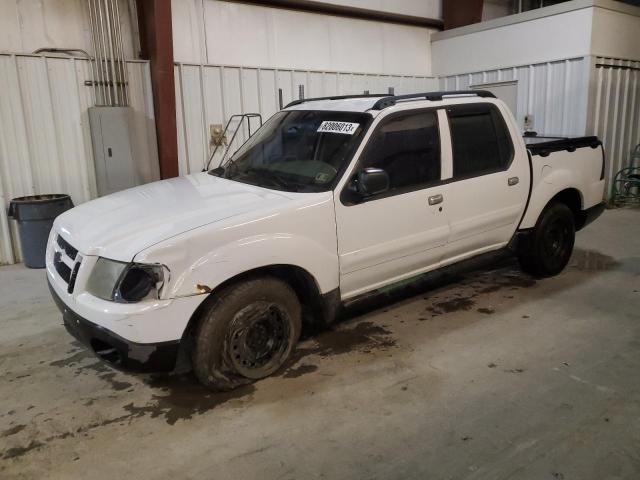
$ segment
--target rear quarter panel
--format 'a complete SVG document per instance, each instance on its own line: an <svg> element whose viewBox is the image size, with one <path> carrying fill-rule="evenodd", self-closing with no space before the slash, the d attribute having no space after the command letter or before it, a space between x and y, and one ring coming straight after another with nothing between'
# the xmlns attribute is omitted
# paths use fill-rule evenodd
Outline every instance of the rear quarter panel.
<svg viewBox="0 0 640 480"><path fill-rule="evenodd" d="M533 228L542 211L551 199L560 192L567 189L575 189L580 193L581 209L583 210L603 202L605 181L601 177L603 161L603 149L600 145L598 148L585 147L579 148L572 152L564 150L550 153L546 158L539 155L532 155L532 190L529 205L521 223L520 229Z"/></svg>

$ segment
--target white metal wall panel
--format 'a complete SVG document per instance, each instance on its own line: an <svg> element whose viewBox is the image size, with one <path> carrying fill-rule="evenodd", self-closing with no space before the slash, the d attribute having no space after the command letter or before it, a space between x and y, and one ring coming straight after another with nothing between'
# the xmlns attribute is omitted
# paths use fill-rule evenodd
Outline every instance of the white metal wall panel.
<svg viewBox="0 0 640 480"><path fill-rule="evenodd" d="M257 67L323 71L357 71L365 73L404 73L414 75L430 75L431 57L430 35L436 29L385 22L348 18L245 3L213 0L172 0L172 17L174 57L178 63L245 65ZM359 0L371 10L410 11L419 7L407 8L406 2L390 1ZM439 9L440 0L415 0L423 11Z"/></svg>
<svg viewBox="0 0 640 480"><path fill-rule="evenodd" d="M580 57L571 59L476 72L464 74L440 77L440 87L444 90L464 90L470 86L503 81L517 81L518 96L516 118L518 124L523 131L525 115L534 115L533 129L541 134L556 135L584 135L586 128L589 57Z"/></svg>
<svg viewBox="0 0 640 480"><path fill-rule="evenodd" d="M243 113L260 113L265 121L279 109L279 89L282 89L283 105L299 97L299 86L303 85L305 98L335 95L363 93L366 89L371 93L386 93L391 86L397 94L434 90L438 88L438 80L433 77L365 74L360 73L311 71L179 63L175 67L177 106L178 146L180 173L187 174L201 170L211 151L209 124L225 124L231 115ZM247 138L248 132L243 128L229 150L234 151ZM220 157L217 153L212 166L218 165Z"/></svg>
<svg viewBox="0 0 640 480"><path fill-rule="evenodd" d="M624 60L601 57L596 57L593 73L595 80L595 89L593 101L593 116L589 125L589 131L602 139L606 151L607 165L606 177L607 181L607 193L611 193L612 181L618 171L630 165L631 154L635 146L640 143L640 61Z"/></svg>
<svg viewBox="0 0 640 480"><path fill-rule="evenodd" d="M11 263L21 259L14 222L6 219L6 209L11 198L25 195L51 193L69 193L76 205L93 198L97 195L87 110L94 103L92 87L85 86L84 82L92 78L89 62L83 59L49 56L0 54L0 173L0 263ZM148 62L128 62L130 98L133 111L133 149L141 177L146 181L159 179L151 86Z"/></svg>
<svg viewBox="0 0 640 480"><path fill-rule="evenodd" d="M88 0L1 0L0 5L0 51L8 52L30 53L42 47L79 48L93 52L89 22ZM126 57L133 58L139 48L136 36L135 2L128 0L118 0L118 6L122 28L123 47Z"/></svg>

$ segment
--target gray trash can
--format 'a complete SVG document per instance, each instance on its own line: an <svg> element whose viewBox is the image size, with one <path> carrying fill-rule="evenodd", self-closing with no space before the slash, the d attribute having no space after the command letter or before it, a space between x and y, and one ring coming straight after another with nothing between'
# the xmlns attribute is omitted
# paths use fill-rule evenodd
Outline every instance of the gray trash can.
<svg viewBox="0 0 640 480"><path fill-rule="evenodd" d="M29 268L45 268L45 255L47 240L55 218L65 211L73 207L73 203L69 195L61 194L48 194L14 198L10 203L9 210L9 215L17 221L21 248L25 266Z"/></svg>

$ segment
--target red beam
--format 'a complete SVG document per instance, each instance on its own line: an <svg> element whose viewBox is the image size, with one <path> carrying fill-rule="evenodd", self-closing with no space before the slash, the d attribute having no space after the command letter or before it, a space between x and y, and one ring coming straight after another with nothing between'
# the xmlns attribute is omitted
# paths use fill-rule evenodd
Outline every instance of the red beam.
<svg viewBox="0 0 640 480"><path fill-rule="evenodd" d="M443 0L442 6L443 8L443 12L444 30L465 26L482 21L483 0Z"/></svg>
<svg viewBox="0 0 640 480"><path fill-rule="evenodd" d="M160 173L162 179L179 176L176 117L176 108L172 30L171 0L136 0L141 48L140 57L150 60L150 67L154 106Z"/></svg>

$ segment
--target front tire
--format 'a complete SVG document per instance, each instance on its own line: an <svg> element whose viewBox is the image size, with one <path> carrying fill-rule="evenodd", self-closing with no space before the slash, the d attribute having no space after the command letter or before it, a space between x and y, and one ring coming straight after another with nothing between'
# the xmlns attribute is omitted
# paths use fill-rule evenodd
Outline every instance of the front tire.
<svg viewBox="0 0 640 480"><path fill-rule="evenodd" d="M273 277L259 277L229 286L214 294L203 314L197 329L192 357L194 372L201 383L213 391L227 391L273 374L287 361L299 338L301 326L301 309L299 301L293 289L286 283Z"/></svg>
<svg viewBox="0 0 640 480"><path fill-rule="evenodd" d="M575 224L573 212L565 203L553 203L543 211L530 237L525 240L519 249L518 256L521 267L525 272L537 277L545 277L557 275L565 268L572 254L575 238Z"/></svg>

